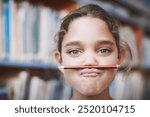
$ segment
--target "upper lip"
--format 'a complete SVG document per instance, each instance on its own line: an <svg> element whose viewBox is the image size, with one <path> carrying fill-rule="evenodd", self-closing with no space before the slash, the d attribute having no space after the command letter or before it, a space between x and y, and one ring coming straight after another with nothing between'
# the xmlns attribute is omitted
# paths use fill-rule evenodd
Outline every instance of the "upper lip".
<svg viewBox="0 0 150 117"><path fill-rule="evenodd" d="M96 74L100 74L104 71L96 69L95 68L89 69L90 68L86 68L80 71L80 75L85 74L95 73Z"/></svg>

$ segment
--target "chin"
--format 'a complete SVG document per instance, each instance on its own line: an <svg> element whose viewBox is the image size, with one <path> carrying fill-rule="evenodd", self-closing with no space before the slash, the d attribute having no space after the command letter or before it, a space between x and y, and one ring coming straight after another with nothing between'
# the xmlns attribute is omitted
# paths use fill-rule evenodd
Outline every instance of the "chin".
<svg viewBox="0 0 150 117"><path fill-rule="evenodd" d="M99 95L102 91L102 89L89 89L91 90L88 89L80 91L81 94L87 96L92 96Z"/></svg>

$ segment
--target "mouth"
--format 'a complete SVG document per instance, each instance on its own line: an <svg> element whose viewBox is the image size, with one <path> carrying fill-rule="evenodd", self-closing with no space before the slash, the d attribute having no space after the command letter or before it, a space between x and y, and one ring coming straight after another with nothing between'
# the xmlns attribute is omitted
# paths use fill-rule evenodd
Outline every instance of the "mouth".
<svg viewBox="0 0 150 117"><path fill-rule="evenodd" d="M80 71L80 75L83 77L96 77L102 75L103 71L104 70L93 69L95 68L90 69L86 68L87 69L84 69Z"/></svg>

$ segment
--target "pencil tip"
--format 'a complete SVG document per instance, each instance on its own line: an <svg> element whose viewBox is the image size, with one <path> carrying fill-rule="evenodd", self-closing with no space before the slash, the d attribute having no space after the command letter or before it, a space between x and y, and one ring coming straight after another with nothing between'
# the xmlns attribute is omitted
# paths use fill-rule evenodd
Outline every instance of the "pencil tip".
<svg viewBox="0 0 150 117"><path fill-rule="evenodd" d="M65 67L63 66L58 66L58 68L63 69Z"/></svg>
<svg viewBox="0 0 150 117"><path fill-rule="evenodd" d="M117 63L116 67L119 68L119 65Z"/></svg>

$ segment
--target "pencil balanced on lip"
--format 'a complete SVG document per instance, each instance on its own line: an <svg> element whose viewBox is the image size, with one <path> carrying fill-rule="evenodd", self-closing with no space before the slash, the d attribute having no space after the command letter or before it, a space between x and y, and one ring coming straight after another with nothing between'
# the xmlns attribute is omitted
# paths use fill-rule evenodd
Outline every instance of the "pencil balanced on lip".
<svg viewBox="0 0 150 117"><path fill-rule="evenodd" d="M89 65L91 66L83 65L70 65L68 66L58 66L58 68L65 69L83 69L87 68L92 69L92 68L99 69L116 69L120 66L118 65L103 65L93 66Z"/></svg>

